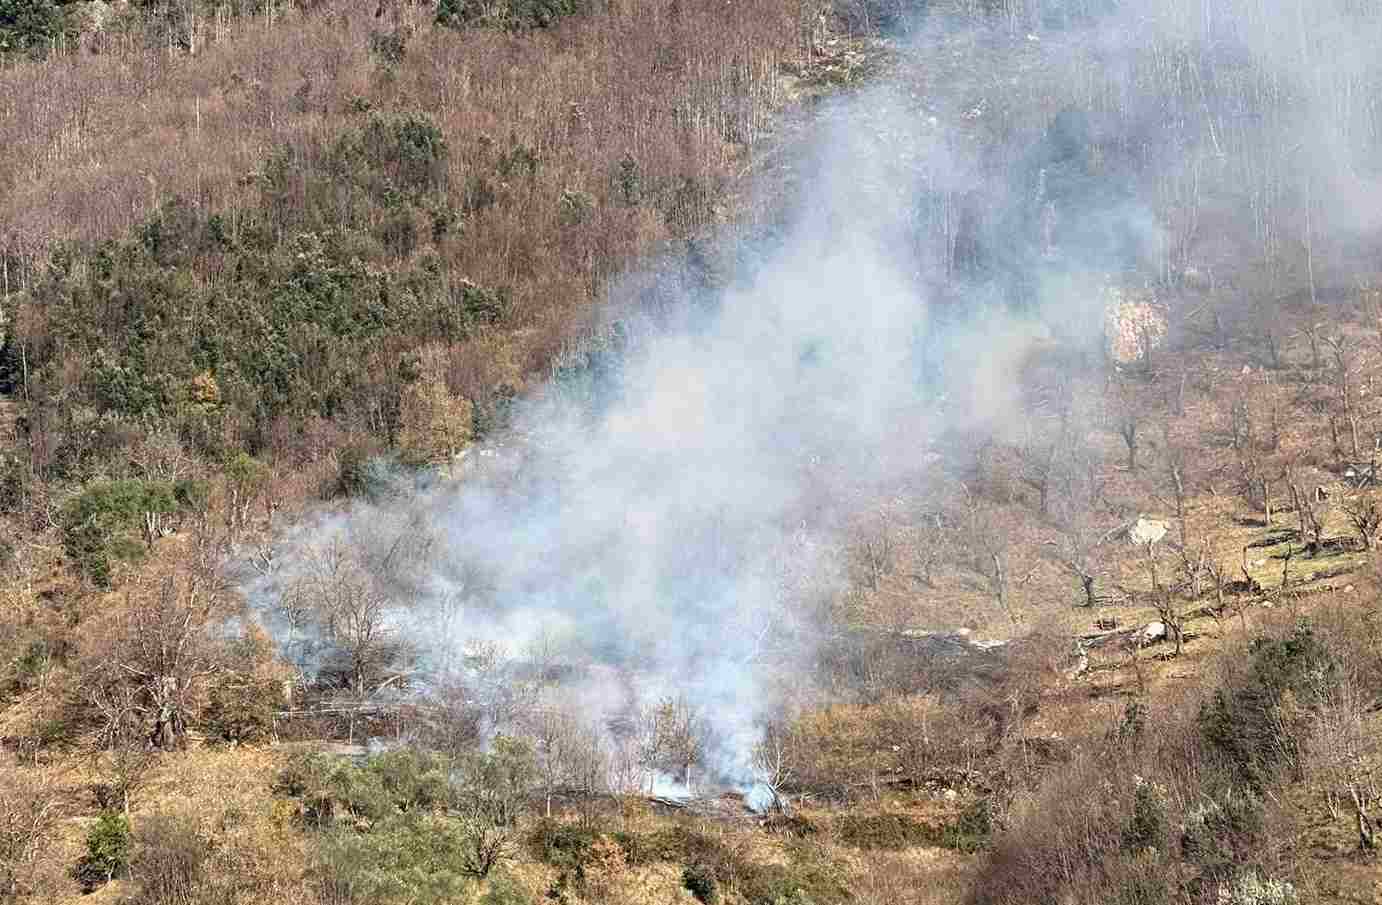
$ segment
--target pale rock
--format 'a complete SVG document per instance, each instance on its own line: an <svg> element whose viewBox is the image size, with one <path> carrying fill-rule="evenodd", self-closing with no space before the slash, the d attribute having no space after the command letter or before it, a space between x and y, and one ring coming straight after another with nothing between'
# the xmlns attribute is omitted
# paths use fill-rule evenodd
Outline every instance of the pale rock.
<svg viewBox="0 0 1382 905"><path fill-rule="evenodd" d="M1142 547L1159 542L1167 534L1169 527L1165 520L1151 519L1139 516L1138 520L1128 529L1128 537L1132 544Z"/></svg>

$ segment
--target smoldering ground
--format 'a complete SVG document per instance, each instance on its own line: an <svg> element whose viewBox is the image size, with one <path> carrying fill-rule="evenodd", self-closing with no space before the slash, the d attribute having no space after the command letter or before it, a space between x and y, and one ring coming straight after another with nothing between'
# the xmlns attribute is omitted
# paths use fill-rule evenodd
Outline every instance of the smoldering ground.
<svg viewBox="0 0 1382 905"><path fill-rule="evenodd" d="M955 60L930 66L925 84L903 79L826 105L806 142L788 153L792 189L763 235L737 245L732 256L745 264L713 292L668 261L611 282L604 326L560 356L552 381L516 405L507 430L468 453L458 477L320 511L279 538L272 567L245 588L298 667L314 678L347 646L356 691L426 687L450 673L470 677L497 645L520 662L544 661L543 706L577 712L599 732L668 695L690 702L709 742L699 769L723 782L744 782L761 721L803 697L819 620L847 584L839 531L883 487L918 470L929 441L952 428L1000 423L1017 409L1017 364L1037 339L1088 349L1100 343L1099 286L1122 280L1173 289L1195 267L1224 268L1225 257L1285 255L1281 231L1265 236L1261 218L1331 209L1320 200L1373 184L1358 162L1365 138L1338 125L1365 115L1351 107L1335 123L1310 104L1334 81L1362 78L1372 58L1361 53L1324 54L1314 39L1288 46L1285 14L1228 0L1082 14L1054 31L1038 22L963 27L934 14L894 43L897 54ZM1354 11L1312 6L1310 35L1327 32L1348 46L1376 29L1341 29ZM1301 125L1315 126L1290 155L1242 155L1238 171L1219 166L1226 146L1282 149ZM1358 229L1360 216L1321 213L1300 239ZM1227 211L1242 228L1205 237L1196 219ZM1319 180L1305 161L1344 161L1348 175ZM1270 98L1238 92L1266 72L1283 93ZM1219 60L1220 76L1192 85L1174 58L1198 71ZM321 598L339 598L358 615L319 614Z"/></svg>

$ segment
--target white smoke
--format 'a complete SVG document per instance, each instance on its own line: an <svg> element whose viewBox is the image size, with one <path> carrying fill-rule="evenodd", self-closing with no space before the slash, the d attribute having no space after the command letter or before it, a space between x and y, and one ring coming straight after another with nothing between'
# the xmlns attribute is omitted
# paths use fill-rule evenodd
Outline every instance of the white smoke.
<svg viewBox="0 0 1382 905"><path fill-rule="evenodd" d="M1187 12L1149 17L1131 9L1063 37L1065 51L1011 37L1013 58L1047 53L1030 111L1004 111L1013 127L997 148L979 148L974 137L1001 98L1016 106L1026 88L988 84L980 70L919 100L902 89L864 92L819 115L810 145L791 159L798 191L780 219L788 225L758 247L753 265L707 307L702 298L668 310L627 301L648 274L632 274L610 288L609 333L619 347L600 377L567 373L521 404L504 443L472 454L461 478L388 501L319 513L283 540L274 573L251 582L247 592L270 614L308 567L314 549L337 538L387 567L400 627L435 667L480 640L520 653L557 638L564 659L592 666L569 684L563 702L599 723L667 694L694 701L713 731L712 774L744 783L759 721L799 691L818 611L845 586L838 531L882 486L916 471L940 429L999 421L1015 411L1013 370L1035 340L1087 343L1102 329L1099 290L1110 270L1133 267L1170 280L1170 267L1194 263L1189 238L1171 263L1164 213L1142 199L1159 191L1168 205L1194 145L1207 173L1219 173L1211 148L1254 141L1232 98L1147 83L1148 42L1239 46L1255 65L1279 68L1286 81L1373 70L1372 56L1323 57L1317 45L1289 45L1281 16L1245 17L1240 27ZM1117 105L1070 142L1165 159L1140 162L1142 191L1104 163L1081 159L1034 155L1057 109L1039 90L1062 91L1086 107ZM956 197L988 215L1006 207L1019 214L978 235L995 264L989 277L960 279ZM964 300L963 315L938 324L934 295L941 284ZM1196 119L1166 115L1156 93L1175 89ZM1040 315L1011 313L1009 286L1022 283ZM1302 152L1321 159L1349 157L1326 133ZM1068 238L1052 244L1023 224L1049 224ZM1158 117L1185 124L1183 134L1167 131ZM1247 191L1249 176L1219 175ZM994 173L1027 174L995 185ZM1376 186L1355 166L1349 179ZM1121 146L1099 130L1123 133Z"/></svg>

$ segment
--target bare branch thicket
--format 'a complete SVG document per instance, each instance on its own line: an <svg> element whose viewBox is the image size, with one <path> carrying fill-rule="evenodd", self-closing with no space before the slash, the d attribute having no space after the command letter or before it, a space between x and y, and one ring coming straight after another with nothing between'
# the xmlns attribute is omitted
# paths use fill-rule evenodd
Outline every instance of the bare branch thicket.
<svg viewBox="0 0 1382 905"><path fill-rule="evenodd" d="M0 767L0 816L0 901L17 900L22 895L34 892L30 885L34 869L40 857L53 843L51 836L62 818L62 791L50 775L16 766L4 765Z"/></svg>
<svg viewBox="0 0 1382 905"><path fill-rule="evenodd" d="M884 579L893 572L896 562L895 530L886 513L881 512L858 528L852 551L857 572L863 584L871 591L879 590Z"/></svg>
<svg viewBox="0 0 1382 905"><path fill-rule="evenodd" d="M1347 800L1353 810L1360 850L1371 851L1377 848L1375 821L1372 809L1378 797L1379 769L1382 765L1382 752L1377 735L1370 727L1370 716L1376 705L1367 680L1360 672L1363 665L1341 651L1335 651L1334 670L1316 672L1311 676L1318 707L1315 711L1316 726L1311 738L1312 766L1322 774L1326 785L1326 801L1332 814L1338 817L1340 796Z"/></svg>

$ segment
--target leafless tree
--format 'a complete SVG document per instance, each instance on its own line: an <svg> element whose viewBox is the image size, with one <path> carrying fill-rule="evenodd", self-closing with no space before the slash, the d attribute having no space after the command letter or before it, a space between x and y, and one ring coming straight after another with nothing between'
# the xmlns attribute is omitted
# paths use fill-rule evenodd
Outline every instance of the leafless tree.
<svg viewBox="0 0 1382 905"><path fill-rule="evenodd" d="M497 642L471 641L465 645L463 658L473 678L472 689L488 730L492 732L507 732L520 726L524 715L535 705L540 689L539 684L530 676L518 675L509 653Z"/></svg>
<svg viewBox="0 0 1382 905"><path fill-rule="evenodd" d="M860 527L852 548L853 558L862 581L871 590L878 590L883 580L893 571L895 564L895 531L886 514L881 513Z"/></svg>
<svg viewBox="0 0 1382 905"><path fill-rule="evenodd" d="M1358 535L1362 547L1366 552L1376 548L1378 531L1382 528L1382 508L1373 496L1364 494L1342 503L1341 507Z"/></svg>
<svg viewBox="0 0 1382 905"><path fill-rule="evenodd" d="M1316 494L1308 491L1294 481L1290 486L1293 506L1296 510L1299 523L1299 530L1302 537L1310 539L1309 543L1312 550L1318 550L1322 544L1325 519L1327 512L1327 500L1323 500Z"/></svg>
<svg viewBox="0 0 1382 905"><path fill-rule="evenodd" d="M1060 541L1047 542L1057 548L1061 564L1078 580L1083 597L1083 606L1094 607L1097 602L1096 586L1097 578L1095 552L1098 540L1093 535L1093 528L1082 518L1068 525Z"/></svg>
<svg viewBox="0 0 1382 905"><path fill-rule="evenodd" d="M947 532L943 514L939 510L925 514L922 518L922 523L917 532L917 551L915 559L916 570L911 577L930 589L935 587L935 569L942 562L947 551Z"/></svg>
<svg viewBox="0 0 1382 905"><path fill-rule="evenodd" d="M1164 587L1156 589L1154 598L1159 620L1166 626L1167 634L1173 638L1175 646L1175 656L1180 656L1183 647L1184 635L1184 620L1169 589Z"/></svg>
<svg viewBox="0 0 1382 905"><path fill-rule="evenodd" d="M428 695L427 718L424 731L427 743L445 754L454 758L477 747L483 736L483 715L470 687L456 675L447 673L435 684Z"/></svg>
<svg viewBox="0 0 1382 905"><path fill-rule="evenodd" d="M553 797L558 791L576 786L579 781L588 779L590 772L583 763L583 756L589 754L589 742L585 729L572 711L555 705L535 707L527 716L525 721L528 735L532 743L538 780L544 795L546 816L551 818Z"/></svg>
<svg viewBox="0 0 1382 905"><path fill-rule="evenodd" d="M692 768L702 761L707 740L707 726L700 711L683 696L670 696L664 698L644 713L643 749L640 753L640 760L645 769L677 776L689 791L692 787Z"/></svg>
<svg viewBox="0 0 1382 905"><path fill-rule="evenodd" d="M1141 429L1143 418L1143 413L1137 409L1133 401L1127 401L1114 417L1114 429L1123 441L1126 449L1126 462L1129 472L1135 472L1137 468L1137 455L1139 448L1139 433Z"/></svg>
<svg viewBox="0 0 1382 905"><path fill-rule="evenodd" d="M1352 456L1356 459L1360 455L1359 434L1361 415L1355 378L1355 373L1359 365L1357 350L1353 349L1348 338L1341 334L1333 337L1325 336L1324 341L1330 350L1332 358L1335 384L1340 414L1350 432Z"/></svg>
<svg viewBox="0 0 1382 905"><path fill-rule="evenodd" d="M234 608L221 579L213 572L195 568L129 594L118 632L89 656L81 687L104 721L107 743L114 744L128 738L131 724L139 724L152 744L168 750L180 741L191 719L199 710L210 680L226 667L227 643L220 630Z"/></svg>
<svg viewBox="0 0 1382 905"><path fill-rule="evenodd" d="M779 813L786 813L790 808L784 789L792 782L794 775L791 754L791 736L789 731L777 721L765 724L762 737L753 752L753 763L756 776L769 795L768 808Z"/></svg>
<svg viewBox="0 0 1382 905"><path fill-rule="evenodd" d="M1038 511L1044 517L1048 511L1049 497L1056 471L1056 459L1064 439L1064 430L1054 438L1043 439L1039 437L1037 428L1029 421L1023 442L1018 448L1020 467L1019 476L1021 481L1037 493Z"/></svg>
<svg viewBox="0 0 1382 905"><path fill-rule="evenodd" d="M326 641L333 647L339 659L343 682L358 696L363 696L381 682L390 668L398 668L407 659L408 647L397 631L397 605L362 566L345 544L337 539L308 557L306 573L288 593L301 594L308 601Z"/></svg>

